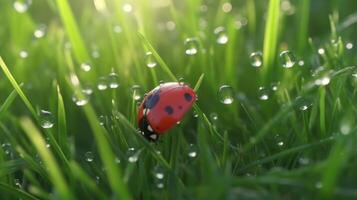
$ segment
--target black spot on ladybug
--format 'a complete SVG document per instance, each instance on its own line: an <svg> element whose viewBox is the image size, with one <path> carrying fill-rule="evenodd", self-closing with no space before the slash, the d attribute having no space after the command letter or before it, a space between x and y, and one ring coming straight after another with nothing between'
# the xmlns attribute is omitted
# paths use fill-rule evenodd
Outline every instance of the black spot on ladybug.
<svg viewBox="0 0 357 200"><path fill-rule="evenodd" d="M173 114L173 108L170 106L166 106L165 108L165 112L170 115Z"/></svg>
<svg viewBox="0 0 357 200"><path fill-rule="evenodd" d="M188 93L185 93L184 96L185 100L189 102L193 101L192 100L192 96Z"/></svg>
<svg viewBox="0 0 357 200"><path fill-rule="evenodd" d="M147 108L151 109L152 108L158 103L160 98L158 94L154 94L149 96L148 97L144 104L144 107Z"/></svg>

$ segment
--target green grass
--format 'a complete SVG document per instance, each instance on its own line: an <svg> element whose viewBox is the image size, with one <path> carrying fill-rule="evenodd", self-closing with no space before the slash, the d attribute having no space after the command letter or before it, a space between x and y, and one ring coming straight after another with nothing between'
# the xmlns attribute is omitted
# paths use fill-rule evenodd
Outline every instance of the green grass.
<svg viewBox="0 0 357 200"><path fill-rule="evenodd" d="M29 1L0 1L0 185L1 199L182 199L357 199L356 149L357 137L357 95L356 16L356 1L319 0L221 1L159 0L155 1L133 0L58 1L35 0L26 8L21 3ZM197 92L198 100L180 123L161 136L158 143L150 143L139 134L136 119L138 105L146 93L161 83L182 80ZM290 68L283 68L284 60L278 55L285 50L292 52L295 65ZM185 55L187 38L195 38L196 55ZM258 51L262 52L262 66L253 68L250 54ZM224 94L234 100L224 105L219 89L223 85L231 86ZM147 68L146 52L151 52L155 67ZM229 40L220 44L217 40L220 36ZM85 62L90 66L90 71L81 69ZM225 30L217 35L216 30Z"/></svg>

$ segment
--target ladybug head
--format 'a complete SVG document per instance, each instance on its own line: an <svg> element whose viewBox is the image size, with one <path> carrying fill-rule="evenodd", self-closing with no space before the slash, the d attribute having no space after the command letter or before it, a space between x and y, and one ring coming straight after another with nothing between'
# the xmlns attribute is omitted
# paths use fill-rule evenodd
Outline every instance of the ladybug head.
<svg viewBox="0 0 357 200"><path fill-rule="evenodd" d="M139 124L140 133L149 141L155 142L159 139L159 135L155 132L148 122L148 121L145 115L140 119Z"/></svg>

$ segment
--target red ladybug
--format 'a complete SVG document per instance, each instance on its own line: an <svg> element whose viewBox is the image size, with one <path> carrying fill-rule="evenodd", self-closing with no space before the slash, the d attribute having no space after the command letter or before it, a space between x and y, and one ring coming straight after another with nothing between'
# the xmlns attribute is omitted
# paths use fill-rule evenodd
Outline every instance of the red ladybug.
<svg viewBox="0 0 357 200"><path fill-rule="evenodd" d="M138 115L138 126L142 135L149 141L157 141L160 135L172 127L178 122L182 119L185 114L192 106L197 96L193 89L186 85L182 83L174 82L169 82L160 85L148 93L141 104L139 108Z"/></svg>

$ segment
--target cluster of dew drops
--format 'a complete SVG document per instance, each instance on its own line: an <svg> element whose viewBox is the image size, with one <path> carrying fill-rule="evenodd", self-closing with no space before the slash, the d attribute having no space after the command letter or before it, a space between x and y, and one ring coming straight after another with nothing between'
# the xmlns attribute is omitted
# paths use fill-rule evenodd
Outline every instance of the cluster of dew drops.
<svg viewBox="0 0 357 200"><path fill-rule="evenodd" d="M98 78L96 88L100 91L104 91L108 89L117 89L120 85L118 76L113 69L107 76L102 76ZM82 85L82 91L74 93L72 99L77 106L83 106L87 104L95 89L88 85ZM235 94L234 88L226 84L219 87L218 92L219 101L225 105L229 105L233 103L235 98L239 96ZM290 69L297 65L304 66L304 60L298 61L293 53L287 50L280 53L279 55L281 66L286 69ZM201 50L203 54L206 50L200 47L200 42L198 38L194 37L189 37L184 42L184 53L188 56L196 56ZM51 129L54 125L55 118L51 112L46 110L39 110L40 126L45 129ZM268 101L273 91L278 91L279 83L273 83L268 87L262 86L258 88L258 99L262 101ZM226 30L222 25L214 29L215 41L218 45L225 45L230 41ZM152 172L155 179L156 187L160 189L164 187L165 170L162 166L158 165L153 168ZM251 52L249 59L252 67L258 69L262 67L263 63L263 54L261 51ZM16 12L21 13L26 12L32 3L32 0L17 0L12 4ZM144 54L145 65L149 68L155 68L158 64L155 54L149 51ZM141 151L131 147L127 151L127 161L130 163L136 163L139 159ZM328 73L317 73L314 84L324 86L329 84L330 80ZM301 111L305 111L312 106L312 102L302 97L297 97L298 107ZM134 85L131 89L133 99L137 101L143 97L140 85ZM41 24L35 30L33 34L36 39L44 37L46 33L46 26ZM189 144L187 156L192 160L198 156L196 144ZM95 154L91 151L84 152L84 158L86 162L91 163L95 161ZM4 143L1 145L6 155L11 155L12 148L10 143ZM79 68L85 72L90 72L93 66L89 63L82 63ZM229 12L233 8L229 2L222 5L223 12ZM123 4L123 11L128 13L133 10L132 4ZM20 58L25 59L30 55L24 48L19 53ZM117 25L112 28L115 33L122 33L121 27ZM215 122L218 118L217 113L210 113L210 119ZM277 145L281 147L285 145L280 137L277 137ZM345 46L347 50L352 50L353 44L349 41ZM244 19L236 22L238 28L246 23ZM92 53L93 58L98 58L100 54L96 49ZM104 116L99 116L100 125L104 125ZM304 164L309 162L305 157L298 161ZM324 49L320 48L317 53L321 55L325 53ZM115 156L115 163L120 164L121 160ZM48 137L46 140L46 147L49 148L50 146ZM357 79L357 72L351 75ZM174 27L174 23L170 22L170 27ZM317 72L325 70L321 67ZM194 112L194 117L198 117L198 114ZM207 9L202 5L202 11ZM15 185L21 185L18 180ZM95 178L99 181L99 176ZM161 152L157 151L158 155Z"/></svg>

